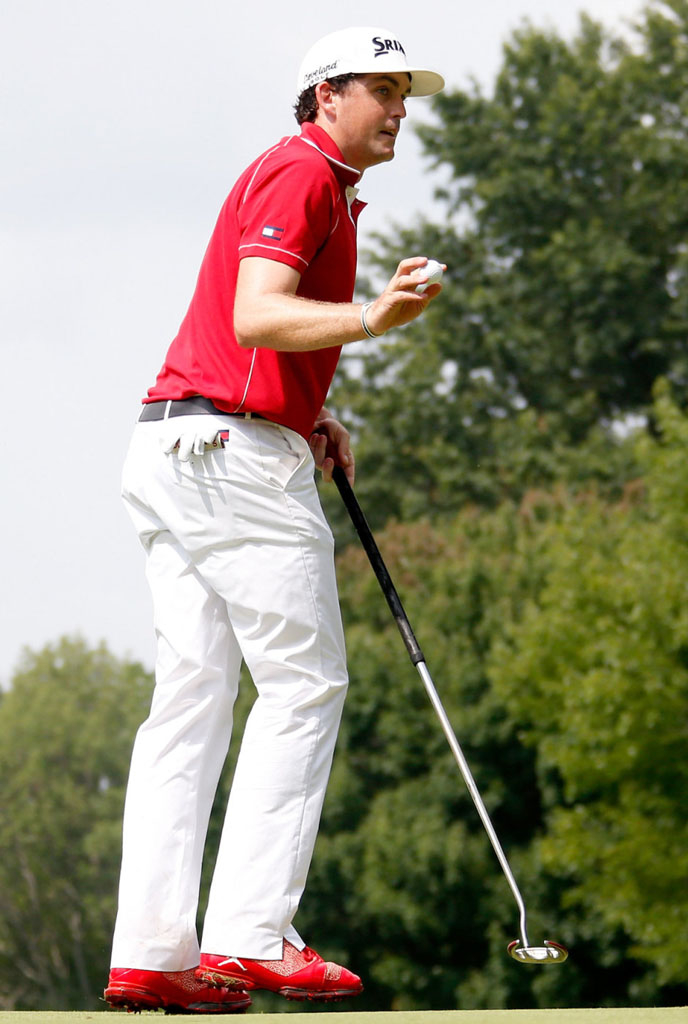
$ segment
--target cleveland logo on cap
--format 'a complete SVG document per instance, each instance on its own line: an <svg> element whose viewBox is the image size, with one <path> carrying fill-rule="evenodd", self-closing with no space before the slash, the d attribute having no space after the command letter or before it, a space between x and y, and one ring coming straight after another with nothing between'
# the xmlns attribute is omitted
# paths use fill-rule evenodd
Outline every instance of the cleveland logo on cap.
<svg viewBox="0 0 688 1024"><path fill-rule="evenodd" d="M398 40L394 39L382 39L379 35L371 39L375 47L375 57L383 55L389 52L396 51L401 53L406 56L404 48Z"/></svg>
<svg viewBox="0 0 688 1024"><path fill-rule="evenodd" d="M328 75L337 70L339 64L339 60L335 60L327 65L321 65L312 71L305 74L304 79L305 87L309 87L327 79Z"/></svg>

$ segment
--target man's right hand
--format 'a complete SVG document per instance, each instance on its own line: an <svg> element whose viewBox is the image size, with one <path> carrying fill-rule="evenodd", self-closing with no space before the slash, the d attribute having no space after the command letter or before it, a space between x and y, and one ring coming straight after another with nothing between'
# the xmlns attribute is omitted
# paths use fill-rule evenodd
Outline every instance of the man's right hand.
<svg viewBox="0 0 688 1024"><path fill-rule="evenodd" d="M429 260L425 257L411 257L401 261L396 272L379 297L367 305L366 322L371 332L378 336L395 327L400 327L413 321L423 313L429 304L443 289L440 283L429 285L425 292L420 294L415 291L419 281L414 272L426 265ZM447 265L442 264L444 271Z"/></svg>

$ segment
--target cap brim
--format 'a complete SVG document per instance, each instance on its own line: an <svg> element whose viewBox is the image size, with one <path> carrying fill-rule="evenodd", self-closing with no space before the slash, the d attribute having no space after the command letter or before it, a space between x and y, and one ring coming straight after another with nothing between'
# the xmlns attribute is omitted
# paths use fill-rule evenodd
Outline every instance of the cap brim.
<svg viewBox="0 0 688 1024"><path fill-rule="evenodd" d="M410 95L416 97L433 95L443 90L445 86L445 80L440 74L429 70L410 67L399 68L399 70L407 73L412 76L411 88Z"/></svg>

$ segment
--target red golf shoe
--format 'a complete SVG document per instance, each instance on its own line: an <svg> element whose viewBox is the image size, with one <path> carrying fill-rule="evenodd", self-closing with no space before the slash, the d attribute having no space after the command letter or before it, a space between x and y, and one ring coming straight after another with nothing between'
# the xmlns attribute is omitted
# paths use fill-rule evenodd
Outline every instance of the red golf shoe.
<svg viewBox="0 0 688 1024"><path fill-rule="evenodd" d="M226 988L210 987L197 979L193 969L180 972L162 972L132 969L111 969L108 986L104 992L104 998L111 1006L135 1012L162 1008L168 1013L223 1013L242 1012L250 1006L251 1000L246 992L233 985L231 992Z"/></svg>
<svg viewBox="0 0 688 1024"><path fill-rule="evenodd" d="M221 985L229 988L238 987L248 990L261 989L271 991L293 1000L335 1001L360 994L363 990L361 979L350 971L334 963L326 962L313 950L307 947L299 951L288 941L284 940L282 960L261 960L231 957L209 954L201 954L199 967L196 971L196 976L199 980L212 985Z"/></svg>

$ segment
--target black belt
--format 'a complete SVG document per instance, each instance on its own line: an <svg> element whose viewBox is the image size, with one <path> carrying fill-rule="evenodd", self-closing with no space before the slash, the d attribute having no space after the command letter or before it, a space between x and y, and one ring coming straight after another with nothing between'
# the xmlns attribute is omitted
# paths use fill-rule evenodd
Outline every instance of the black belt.
<svg viewBox="0 0 688 1024"><path fill-rule="evenodd" d="M156 421L168 418L188 415L209 414L239 417L246 419L256 418L260 419L264 418L260 414L249 412L227 412L218 408L207 398L200 396L194 396L189 398L180 400L165 400L146 403L139 417L139 421Z"/></svg>

